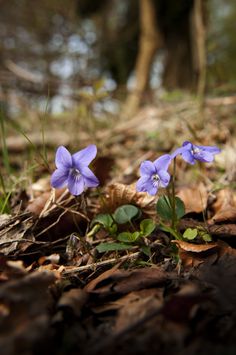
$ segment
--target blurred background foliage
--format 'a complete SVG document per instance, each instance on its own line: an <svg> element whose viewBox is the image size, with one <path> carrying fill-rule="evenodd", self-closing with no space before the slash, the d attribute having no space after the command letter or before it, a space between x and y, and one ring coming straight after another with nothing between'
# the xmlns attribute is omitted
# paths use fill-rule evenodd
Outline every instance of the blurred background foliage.
<svg viewBox="0 0 236 355"><path fill-rule="evenodd" d="M209 3L209 11L210 19L208 35L208 41L207 45L208 53L207 57L208 61L209 77L208 75L209 83L213 88L219 86L227 88L230 90L235 90L236 78L236 66L235 62L236 52L236 2L233 0L228 0L224 1L220 0L211 0Z"/></svg>
<svg viewBox="0 0 236 355"><path fill-rule="evenodd" d="M83 100L91 101L97 113L104 111L113 113L118 112L119 104L125 97L127 88L131 87L134 77L134 71L140 40L139 4L138 0L43 0L39 1L23 0L0 0L0 97L2 105L8 115L12 116L22 110L28 105L37 109L43 106L48 102L48 108L51 112L56 113L69 109ZM236 46L235 26L236 20L236 0L207 0L206 5L207 52L207 93L223 93L233 91L236 83L236 66L235 62ZM165 7L161 1L155 0L156 12L162 15L161 24L163 32L179 28L182 22L181 17L192 5L194 0L179 2L179 10L176 1L169 0L169 7ZM156 56L151 69L150 82L151 89L158 93L163 92L163 86L171 89L175 89L174 85L165 85L164 65L165 53L161 49ZM180 74L187 63L179 62L172 56L171 68L176 60ZM177 82L177 86L186 88L186 83Z"/></svg>

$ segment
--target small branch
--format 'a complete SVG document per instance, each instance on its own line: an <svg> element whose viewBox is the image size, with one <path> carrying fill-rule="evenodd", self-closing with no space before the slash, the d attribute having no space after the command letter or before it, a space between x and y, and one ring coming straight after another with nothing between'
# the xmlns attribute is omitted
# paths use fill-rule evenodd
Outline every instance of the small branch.
<svg viewBox="0 0 236 355"><path fill-rule="evenodd" d="M196 53L195 52L196 60L196 68L198 72L197 94L199 99L200 105L201 110L203 106L206 83L206 43L205 45L206 39L206 30L204 22L203 4L203 0L195 0L194 3L193 16L193 20L195 33Z"/></svg>
<svg viewBox="0 0 236 355"><path fill-rule="evenodd" d="M0 247L4 247L2 246L7 245L14 243L17 243L26 242L31 244L47 246L51 246L55 244L59 243L63 241L64 243L68 238L69 240L69 236L64 237L66 238L61 238L54 241L38 241L32 240L25 238L18 239L14 239L7 241L2 242L0 243Z"/></svg>
<svg viewBox="0 0 236 355"><path fill-rule="evenodd" d="M84 271L97 268L97 267L104 266L116 263L117 262L122 262L128 260L133 261L131 260L136 260L140 254L140 252L136 252L131 254L123 256L119 258L114 258L110 259L95 263L93 263L86 265L78 267L76 267L70 270L66 270L63 272L63 276L64 275L70 274L76 272Z"/></svg>

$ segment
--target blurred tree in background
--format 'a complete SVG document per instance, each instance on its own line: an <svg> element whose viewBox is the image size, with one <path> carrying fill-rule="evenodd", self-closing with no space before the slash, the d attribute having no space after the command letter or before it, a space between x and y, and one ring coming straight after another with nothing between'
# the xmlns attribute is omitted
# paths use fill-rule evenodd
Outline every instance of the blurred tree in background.
<svg viewBox="0 0 236 355"><path fill-rule="evenodd" d="M208 57L207 55L208 63L208 81L212 88L213 87L217 86L226 88L226 90L235 91L236 77L236 66L235 62L236 54L236 38L235 34L236 30L236 2L233 0L228 0L224 1L220 0L211 0L209 3L209 12L211 16L211 19L208 36Z"/></svg>
<svg viewBox="0 0 236 355"><path fill-rule="evenodd" d="M222 87L227 83L227 87L236 80L236 67L234 57L236 50L236 40L234 35L236 15L236 3L232 0L179 0L71 0L67 2L63 0L42 0L36 6L32 6L32 0L1 0L0 25L0 95L2 101L10 103L11 110L20 109L28 104L39 105L49 97L52 110L59 111L70 107L80 99L79 91L84 88L93 90L94 83L102 78L105 91L112 93L116 90L120 97L125 97L127 87L133 82L133 90L126 102L130 111L138 105L149 85L156 90L161 87L171 90L176 88L205 91L204 74L205 58L207 65L207 88ZM204 52L206 43L207 56Z"/></svg>

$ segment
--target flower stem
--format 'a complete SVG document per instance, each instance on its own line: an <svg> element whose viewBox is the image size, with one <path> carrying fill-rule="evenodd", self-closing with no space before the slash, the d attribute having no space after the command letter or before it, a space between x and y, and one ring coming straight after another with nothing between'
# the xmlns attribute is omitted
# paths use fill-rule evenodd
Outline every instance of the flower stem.
<svg viewBox="0 0 236 355"><path fill-rule="evenodd" d="M136 230L135 228L134 225L130 219L129 222L129 223L134 233Z"/></svg>
<svg viewBox="0 0 236 355"><path fill-rule="evenodd" d="M98 194L99 199L101 203L101 206L105 209L107 209L107 203L105 198L100 188L101 187L97 187L96 189Z"/></svg>
<svg viewBox="0 0 236 355"><path fill-rule="evenodd" d="M88 217L88 205L86 195L85 197L84 191L80 196L80 202L77 196L76 199L80 204L80 207L85 215Z"/></svg>
<svg viewBox="0 0 236 355"><path fill-rule="evenodd" d="M176 207L175 192L175 188L176 170L176 158L174 158L173 167L173 175L171 183L171 198L172 216L172 227L175 231L176 229L177 218L176 213Z"/></svg>

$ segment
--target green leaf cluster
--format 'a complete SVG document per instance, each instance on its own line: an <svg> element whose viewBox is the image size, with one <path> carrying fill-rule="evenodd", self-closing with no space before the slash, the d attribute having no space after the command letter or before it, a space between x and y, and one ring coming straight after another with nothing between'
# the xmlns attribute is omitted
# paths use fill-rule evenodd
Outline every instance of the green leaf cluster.
<svg viewBox="0 0 236 355"><path fill-rule="evenodd" d="M100 252L111 251L115 251L129 249L133 246L131 245L136 245L140 242L142 238L144 238L148 236L153 232L156 227L156 225L153 220L149 219L145 219L140 222L140 229L139 231L131 232L128 231L119 233L117 237L117 239L120 243L115 242L109 243L102 243L97 246L97 250ZM150 250L146 246L141 243L140 248L141 246L141 250L147 255L150 255Z"/></svg>
<svg viewBox="0 0 236 355"><path fill-rule="evenodd" d="M97 224L101 226L108 231L112 235L116 233L117 231L117 224L122 224L131 223L132 219L140 217L141 213L140 209L135 206L126 204L128 205L123 205L117 208L113 214L105 213L107 214L99 214L93 219L91 223L91 227L92 227Z"/></svg>
<svg viewBox="0 0 236 355"><path fill-rule="evenodd" d="M200 237L203 241L207 242L211 242L212 241L212 237L211 236L205 229L201 228L187 228L183 234L183 238L189 240L193 240L197 238L198 237Z"/></svg>
<svg viewBox="0 0 236 355"><path fill-rule="evenodd" d="M141 221L140 226L140 231L136 231L132 233L130 232L123 232L118 235L117 238L120 241L128 243L133 243L137 241L141 238L147 237L148 236L153 232L156 227L156 225L152 219L145 219Z"/></svg>
<svg viewBox="0 0 236 355"><path fill-rule="evenodd" d="M141 214L141 210L137 207L128 203L117 208L113 214L100 214L96 216L93 220L91 224L92 230L88 233L88 237L94 235L100 228L104 228L108 233L120 242L102 243L97 246L97 250L100 252L121 250L128 249L134 244L140 244L141 239L147 237L153 232L156 227L156 225L152 219L145 219L141 221L139 226L139 230L135 230L135 228L133 224L133 220L140 218ZM124 225L128 223L133 231L125 231L118 234L118 225ZM145 248L146 255L148 252Z"/></svg>

